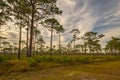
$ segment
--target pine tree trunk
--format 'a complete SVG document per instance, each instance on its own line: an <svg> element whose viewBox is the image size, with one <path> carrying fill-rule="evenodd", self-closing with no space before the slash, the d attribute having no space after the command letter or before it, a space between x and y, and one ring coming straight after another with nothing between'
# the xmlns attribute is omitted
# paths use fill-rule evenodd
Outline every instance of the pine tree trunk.
<svg viewBox="0 0 120 80"><path fill-rule="evenodd" d="M61 47L60 35L60 31L59 34L59 50L61 49L60 45Z"/></svg>
<svg viewBox="0 0 120 80"><path fill-rule="evenodd" d="M87 46L85 44L85 53L87 53Z"/></svg>
<svg viewBox="0 0 120 80"><path fill-rule="evenodd" d="M20 59L21 49L21 39L22 31L22 27L20 27L19 34L19 42L18 55L18 59Z"/></svg>
<svg viewBox="0 0 120 80"><path fill-rule="evenodd" d="M89 45L90 55L91 53L91 41Z"/></svg>
<svg viewBox="0 0 120 80"><path fill-rule="evenodd" d="M1 51L2 47L1 49L2 45L1 47L2 42L0 38L0 53Z"/></svg>
<svg viewBox="0 0 120 80"><path fill-rule="evenodd" d="M29 34L29 28L27 28L27 38L26 42L27 50L27 58L29 55L29 51L28 53L29 47L28 43L29 41L28 42Z"/></svg>
<svg viewBox="0 0 120 80"><path fill-rule="evenodd" d="M31 57L31 54L33 49L32 48L33 36L33 21L32 23L33 19L32 18L31 22L30 33L30 37L29 48L29 52L28 57Z"/></svg>
<svg viewBox="0 0 120 80"><path fill-rule="evenodd" d="M34 4L32 0L31 0L32 8L31 20L30 33L30 37L29 48L29 52L28 57L31 57L32 49L33 36L33 32L34 24L34 11L35 7L34 9Z"/></svg>
<svg viewBox="0 0 120 80"><path fill-rule="evenodd" d="M50 46L50 50L52 54L52 40L53 32L53 28L51 28L51 37Z"/></svg>
<svg viewBox="0 0 120 80"><path fill-rule="evenodd" d="M35 33L34 38L34 53L36 56L36 43L37 37L37 33Z"/></svg>
<svg viewBox="0 0 120 80"><path fill-rule="evenodd" d="M74 51L75 49L75 38L74 40Z"/></svg>

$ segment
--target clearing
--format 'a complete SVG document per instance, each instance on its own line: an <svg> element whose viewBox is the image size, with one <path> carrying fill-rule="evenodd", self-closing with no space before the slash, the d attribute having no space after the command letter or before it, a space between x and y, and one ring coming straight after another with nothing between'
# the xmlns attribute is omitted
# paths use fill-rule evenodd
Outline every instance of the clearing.
<svg viewBox="0 0 120 80"><path fill-rule="evenodd" d="M39 70L36 69L32 71L20 72L13 72L9 74L3 75L0 77L0 80L120 80L120 61L110 61L108 62L93 63L85 64L71 65L54 67L50 68L42 69L37 69Z"/></svg>

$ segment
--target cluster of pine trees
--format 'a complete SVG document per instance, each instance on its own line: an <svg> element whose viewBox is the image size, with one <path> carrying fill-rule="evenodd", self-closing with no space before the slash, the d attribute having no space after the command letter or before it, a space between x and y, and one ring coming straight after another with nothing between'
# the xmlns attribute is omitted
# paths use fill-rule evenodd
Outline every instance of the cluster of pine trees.
<svg viewBox="0 0 120 80"><path fill-rule="evenodd" d="M78 38L78 34L80 34L80 31L77 29L70 30L73 35L72 39L66 46L62 46L61 43L61 38L60 40L61 32L62 34L65 30L63 26L54 18L56 14L57 15L61 15L62 13L62 12L56 5L57 0L0 0L0 27L1 29L2 25L6 25L9 21L12 21L19 29L19 43L10 43L7 39L7 37L1 36L0 37L0 53L11 53L12 56L12 53L18 53L18 58L20 58L20 54L23 53L24 53L28 56L26 57L31 57L32 54L49 53L72 53L70 52L77 53L102 53L103 50L99 42L102 37L104 37L103 33L99 35L97 32L91 32L93 31L87 32L83 35L85 36L79 37ZM112 37L110 41L108 41L106 47L104 48L104 52L109 53L116 53L114 54L120 53L120 38L118 38ZM45 46L45 42L43 38L43 35L41 35L41 31L38 27L43 26L49 30L51 34L50 41L50 46ZM59 37L58 36L58 40L59 46L58 44L58 49L56 49L56 45L53 45L53 32L56 31ZM27 36L25 41L22 40L22 30L25 29L26 31L26 36ZM78 40L82 40L83 42L83 44L76 44L77 39Z"/></svg>

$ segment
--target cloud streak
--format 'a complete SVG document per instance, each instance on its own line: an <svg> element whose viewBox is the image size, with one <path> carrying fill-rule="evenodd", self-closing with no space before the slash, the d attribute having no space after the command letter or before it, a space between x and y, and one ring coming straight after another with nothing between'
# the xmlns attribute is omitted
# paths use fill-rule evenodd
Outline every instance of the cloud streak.
<svg viewBox="0 0 120 80"><path fill-rule="evenodd" d="M64 27L66 31L62 34L61 38L62 43L64 44L68 43L71 39L72 38L72 34L69 32L73 29L78 28L80 31L80 35L77 36L81 36L85 33L89 31L96 31L100 33L102 33L106 35L102 40L101 44L104 46L106 41L108 41L109 40L111 36L120 37L120 4L120 0L59 0L57 1L57 5L62 11L63 9L63 14L58 16L58 14L56 17L58 20ZM50 33L46 28L40 27L41 32L47 44L48 46L50 41ZM54 44L58 45L58 36L55 31L54 34L54 38L53 36ZM16 35L10 34L9 35L5 34L8 36L12 36L12 38ZM81 41L76 42L79 43L81 43ZM24 36L23 36L24 38L26 37Z"/></svg>
<svg viewBox="0 0 120 80"><path fill-rule="evenodd" d="M83 35L85 32L90 31L98 31L99 33L103 33L108 34L105 36L109 36L102 39L102 43L109 40L106 38L113 36L120 37L120 34L118 30L117 29L119 28L120 24L120 0L113 0L115 1L111 0L58 0L58 4L59 8L63 10L63 15L61 16L57 16L57 18L61 23L62 24L65 26L66 32L63 36L65 35L66 38L65 41L66 42L72 38L69 38L73 36L68 36L65 34L69 34L71 33L67 33L71 30L75 28L78 28L80 30L81 34L79 36ZM113 30L113 31L110 29L111 27ZM107 31L109 33L104 33ZM78 42L79 44L79 41Z"/></svg>

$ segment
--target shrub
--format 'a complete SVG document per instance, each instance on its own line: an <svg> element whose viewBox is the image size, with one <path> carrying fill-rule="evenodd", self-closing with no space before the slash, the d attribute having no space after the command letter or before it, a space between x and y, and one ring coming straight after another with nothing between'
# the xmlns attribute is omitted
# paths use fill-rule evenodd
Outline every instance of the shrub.
<svg viewBox="0 0 120 80"><path fill-rule="evenodd" d="M0 63L4 61L6 61L6 59L5 58L0 56Z"/></svg>
<svg viewBox="0 0 120 80"><path fill-rule="evenodd" d="M56 57L50 56L43 56L42 58L41 56L41 61L44 62L53 62L55 58Z"/></svg>
<svg viewBox="0 0 120 80"><path fill-rule="evenodd" d="M67 57L69 56L65 57L67 56L63 56L61 57L57 57L55 61L56 63L60 63L71 64L75 62L74 57Z"/></svg>
<svg viewBox="0 0 120 80"><path fill-rule="evenodd" d="M75 61L82 63L89 63L89 58L87 57L79 57L75 59L77 60Z"/></svg>
<svg viewBox="0 0 120 80"><path fill-rule="evenodd" d="M32 58L30 59L29 60L29 65L32 67L37 65L38 63L38 61L36 59Z"/></svg>

